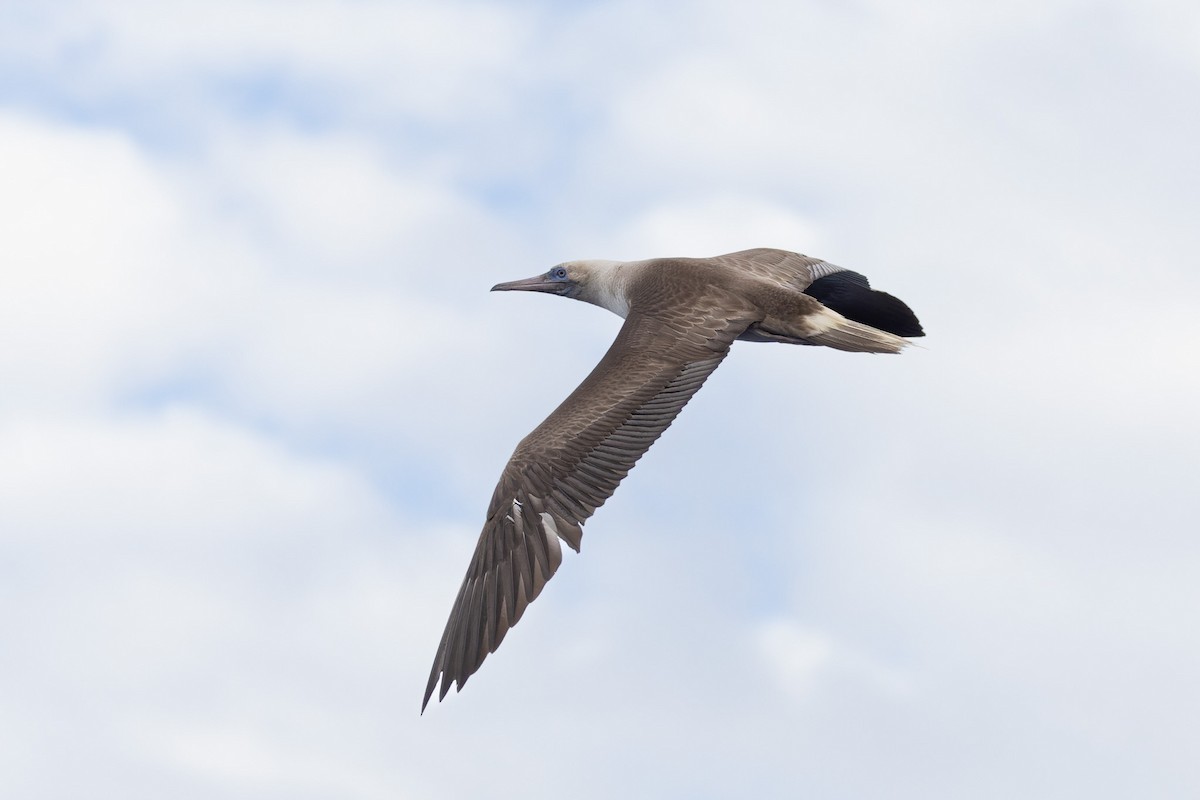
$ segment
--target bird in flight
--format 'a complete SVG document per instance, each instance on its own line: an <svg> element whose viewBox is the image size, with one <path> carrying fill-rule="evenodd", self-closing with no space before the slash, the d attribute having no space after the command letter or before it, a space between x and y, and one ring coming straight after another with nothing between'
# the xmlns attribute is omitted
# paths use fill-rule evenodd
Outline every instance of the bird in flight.
<svg viewBox="0 0 1200 800"><path fill-rule="evenodd" d="M760 248L708 258L664 258L630 262L585 260L562 263L533 278L497 284L492 291L533 291L559 295L601 306L626 319L610 349L579 387L516 447L495 488L482 531L439 644L421 707L423 713L440 681L439 702L455 683L459 690L502 641L562 562L560 539L578 553L584 522L613 494L618 484L723 360L734 340L825 346L851 352L898 353L924 330L905 302L871 288L865 276L817 259L782 250Z"/></svg>

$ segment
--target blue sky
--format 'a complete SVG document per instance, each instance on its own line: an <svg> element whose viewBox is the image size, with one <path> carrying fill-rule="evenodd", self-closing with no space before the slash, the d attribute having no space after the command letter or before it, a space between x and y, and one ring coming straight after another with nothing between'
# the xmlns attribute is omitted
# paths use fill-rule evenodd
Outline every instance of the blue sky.
<svg viewBox="0 0 1200 800"><path fill-rule="evenodd" d="M1200 252L1200 12L1186 2L774 3L9 2L0 9L0 690L0 793L7 797L455 798L514 792L541 797L1189 797L1200 791L1200 557L1195 480L1200 444L1196 252ZM611 341L620 320L598 309L539 296L489 295L487 287L573 258L708 255L756 246L791 248L859 270L915 308L930 336L898 359L742 343L587 528L584 543L463 693L416 716L429 665L497 477L513 446L583 378Z"/></svg>

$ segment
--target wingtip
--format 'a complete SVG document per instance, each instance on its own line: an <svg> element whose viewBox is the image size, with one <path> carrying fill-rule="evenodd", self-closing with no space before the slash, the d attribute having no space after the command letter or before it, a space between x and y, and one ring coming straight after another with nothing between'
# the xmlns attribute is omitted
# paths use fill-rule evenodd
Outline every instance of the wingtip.
<svg viewBox="0 0 1200 800"><path fill-rule="evenodd" d="M422 716L432 697L440 679L443 677L442 672L439 668L439 665L442 655L440 648L436 660L426 687L421 707ZM445 696L444 690L438 702Z"/></svg>
<svg viewBox="0 0 1200 800"><path fill-rule="evenodd" d="M423 715L433 697L438 684L438 680L436 676L432 683L427 687L421 707L421 714ZM437 693L437 702L441 703L445 698L448 693L450 687L453 682L445 679L445 676L439 676L442 678L441 682L441 686Z"/></svg>
<svg viewBox="0 0 1200 800"><path fill-rule="evenodd" d="M432 685L427 688L421 706L420 713L422 717L432 696L434 686Z"/></svg>

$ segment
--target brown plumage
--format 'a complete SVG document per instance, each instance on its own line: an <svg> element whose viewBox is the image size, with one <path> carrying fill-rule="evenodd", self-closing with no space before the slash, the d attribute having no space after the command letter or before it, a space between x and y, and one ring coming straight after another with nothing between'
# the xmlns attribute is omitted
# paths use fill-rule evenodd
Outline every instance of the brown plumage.
<svg viewBox="0 0 1200 800"><path fill-rule="evenodd" d="M558 294L605 307L627 319L609 350L583 383L517 446L495 489L484 526L437 651L422 705L423 712L441 679L440 701L455 682L459 689L503 639L561 564L560 538L578 552L584 523L604 501L725 357L734 339L823 345L849 351L898 353L908 342L902 337L923 335L915 316L900 300L870 289L864 277L812 258L781 250L757 249L705 259L672 258L637 262L581 261L565 263L536 278L496 285L493 290L527 290Z"/></svg>

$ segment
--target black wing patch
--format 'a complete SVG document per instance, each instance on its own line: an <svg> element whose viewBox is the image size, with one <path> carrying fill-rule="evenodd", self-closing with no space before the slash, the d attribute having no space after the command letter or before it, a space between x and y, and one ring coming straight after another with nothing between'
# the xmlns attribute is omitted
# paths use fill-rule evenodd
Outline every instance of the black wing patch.
<svg viewBox="0 0 1200 800"><path fill-rule="evenodd" d="M903 337L918 337L925 335L916 316L904 302L893 296L882 291L872 290L866 277L853 271L843 270L820 278L812 282L804 291L830 309L856 322Z"/></svg>

